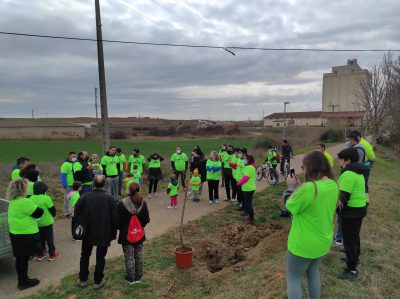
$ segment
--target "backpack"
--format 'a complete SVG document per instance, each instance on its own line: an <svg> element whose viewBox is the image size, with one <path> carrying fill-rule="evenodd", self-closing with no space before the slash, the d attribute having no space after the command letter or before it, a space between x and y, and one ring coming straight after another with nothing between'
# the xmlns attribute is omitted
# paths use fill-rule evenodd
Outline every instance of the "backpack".
<svg viewBox="0 0 400 299"><path fill-rule="evenodd" d="M280 162L280 160L281 158L278 152L276 152L276 159L279 164Z"/></svg>
<svg viewBox="0 0 400 299"><path fill-rule="evenodd" d="M135 213L131 218L129 224L126 238L130 243L134 244L138 242L143 239L144 235L144 231Z"/></svg>
<svg viewBox="0 0 400 299"><path fill-rule="evenodd" d="M87 231L86 225L84 217L84 213L83 213L73 222L72 227L72 235L73 239L78 240L82 240L86 237Z"/></svg>

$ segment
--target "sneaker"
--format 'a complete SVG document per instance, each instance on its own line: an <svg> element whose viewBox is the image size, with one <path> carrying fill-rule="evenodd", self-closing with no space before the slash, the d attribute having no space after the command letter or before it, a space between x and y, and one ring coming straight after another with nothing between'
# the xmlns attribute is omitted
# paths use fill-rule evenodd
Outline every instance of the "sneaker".
<svg viewBox="0 0 400 299"><path fill-rule="evenodd" d="M40 284L40 280L36 279L37 278L29 279L29 278L24 282L18 282L17 288L20 290L24 290L29 288L34 287Z"/></svg>
<svg viewBox="0 0 400 299"><path fill-rule="evenodd" d="M236 198L232 198L231 201L231 202L235 203L233 202L237 202Z"/></svg>
<svg viewBox="0 0 400 299"><path fill-rule="evenodd" d="M41 254L37 256L36 255L36 259L35 257L36 261L41 261L48 256L48 253L45 253Z"/></svg>
<svg viewBox="0 0 400 299"><path fill-rule="evenodd" d="M128 276L129 275L125 275L124 278L125 281L130 285L132 285L136 283L136 281Z"/></svg>
<svg viewBox="0 0 400 299"><path fill-rule="evenodd" d="M166 208L171 209L173 208L173 206L169 206Z"/></svg>
<svg viewBox="0 0 400 299"><path fill-rule="evenodd" d="M345 280L351 280L355 279L358 275L358 272L356 271L350 271L347 269L345 269L343 273L337 278Z"/></svg>
<svg viewBox="0 0 400 299"><path fill-rule="evenodd" d="M88 282L86 281L81 281L79 278L77 282L77 283L79 287L82 287L83 288L88 286Z"/></svg>
<svg viewBox="0 0 400 299"><path fill-rule="evenodd" d="M177 209L177 206L173 206L174 209Z"/></svg>
<svg viewBox="0 0 400 299"><path fill-rule="evenodd" d="M219 204L220 203L219 199L216 199L215 202L217 204Z"/></svg>
<svg viewBox="0 0 400 299"><path fill-rule="evenodd" d="M67 219L71 219L72 218L72 214L68 214L63 216L65 217L63 218Z"/></svg>
<svg viewBox="0 0 400 299"><path fill-rule="evenodd" d="M235 206L239 206L241 204L237 201L234 201L232 204Z"/></svg>
<svg viewBox="0 0 400 299"><path fill-rule="evenodd" d="M209 200L209 204L213 204L213 201L211 200Z"/></svg>
<svg viewBox="0 0 400 299"><path fill-rule="evenodd" d="M106 281L104 278L100 281L102 282L97 283L94 283L93 288L95 290L96 290L101 288L105 285Z"/></svg>
<svg viewBox="0 0 400 299"><path fill-rule="evenodd" d="M222 201L227 201L227 202L232 200L228 198L226 198Z"/></svg>
<svg viewBox="0 0 400 299"><path fill-rule="evenodd" d="M141 282L141 280L137 280L133 283L138 284L142 283Z"/></svg>
<svg viewBox="0 0 400 299"><path fill-rule="evenodd" d="M158 193L154 193L154 196L157 197L158 197Z"/></svg>
<svg viewBox="0 0 400 299"><path fill-rule="evenodd" d="M343 241L341 240L335 240L335 245L339 246L343 246Z"/></svg>
<svg viewBox="0 0 400 299"><path fill-rule="evenodd" d="M152 198L152 194L149 194L148 197L148 199L151 199Z"/></svg>
<svg viewBox="0 0 400 299"><path fill-rule="evenodd" d="M52 261L60 256L60 253L59 252L55 252L53 255L49 255L48 260L48 261Z"/></svg>

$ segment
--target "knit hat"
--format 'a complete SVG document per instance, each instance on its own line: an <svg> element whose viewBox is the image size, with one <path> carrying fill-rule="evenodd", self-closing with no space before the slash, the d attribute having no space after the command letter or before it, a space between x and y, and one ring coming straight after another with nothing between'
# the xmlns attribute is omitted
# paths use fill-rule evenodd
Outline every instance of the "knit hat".
<svg viewBox="0 0 400 299"><path fill-rule="evenodd" d="M34 194L37 195L41 194L45 194L48 189L48 186L43 182L35 182L33 188Z"/></svg>
<svg viewBox="0 0 400 299"><path fill-rule="evenodd" d="M197 168L193 170L193 174L196 175L200 174L199 173L198 169Z"/></svg>

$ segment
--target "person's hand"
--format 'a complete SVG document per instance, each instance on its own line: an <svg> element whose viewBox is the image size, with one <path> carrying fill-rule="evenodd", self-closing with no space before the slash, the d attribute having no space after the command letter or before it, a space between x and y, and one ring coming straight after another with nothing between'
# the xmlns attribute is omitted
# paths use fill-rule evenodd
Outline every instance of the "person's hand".
<svg viewBox="0 0 400 299"><path fill-rule="evenodd" d="M287 176L286 183L287 181L287 185L297 185L297 184L299 181L297 177L297 176L294 175L293 178L290 174Z"/></svg>

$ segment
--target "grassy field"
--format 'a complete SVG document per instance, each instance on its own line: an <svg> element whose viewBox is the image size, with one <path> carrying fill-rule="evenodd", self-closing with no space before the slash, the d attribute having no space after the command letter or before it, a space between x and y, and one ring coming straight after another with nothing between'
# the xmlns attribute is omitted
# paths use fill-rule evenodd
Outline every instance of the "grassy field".
<svg viewBox="0 0 400 299"><path fill-rule="evenodd" d="M5 141L0 141L0 163L13 163L19 156L28 156L34 163L43 162L60 162L64 160L69 151L74 151L78 152L84 150L90 153L96 153L101 154L101 145L100 141L94 140L53 141L30 140L9 140ZM211 150L219 150L222 143L231 144L238 147L246 147L250 149L256 144L258 140L252 139L192 139L188 140L167 140L131 141L112 141L112 145L122 148L125 155L130 155L134 148L139 148L146 159L151 153L156 151L167 159L175 152L176 145L181 145L184 151L188 154L192 151L195 145L199 145L207 156Z"/></svg>
<svg viewBox="0 0 400 299"><path fill-rule="evenodd" d="M65 277L59 286L52 287L38 294L33 298L221 298L285 298L285 260L287 236L290 224L288 219L279 219L279 204L284 185L278 185L259 192L255 195L256 227L242 226L240 217L232 207L206 216L185 226L186 244L195 247L194 268L185 271L176 269L174 263L173 249L178 243L178 232L175 230L145 244L145 275L141 285L129 286L122 280L124 273L123 258L116 258L108 262L106 268L107 283L104 289L95 292L91 288L83 289L76 288L76 275ZM322 298L400 298L399 277L400 261L398 255L400 228L400 189L397 179L400 163L387 150L381 150L371 176L370 187L370 207L362 227L361 241L362 247L360 274L357 280L350 282L337 279L345 265L340 259L341 254L336 247L324 258L321 269L322 289Z"/></svg>

